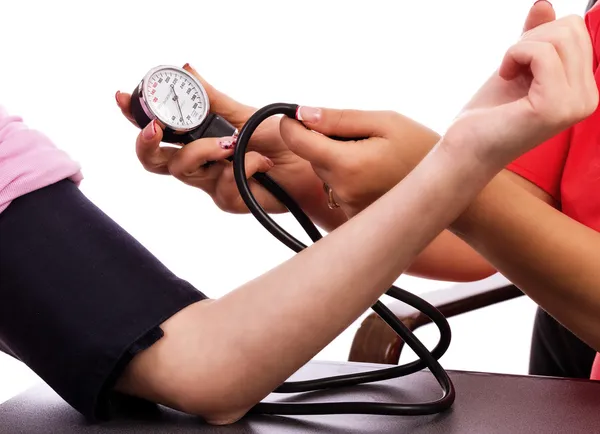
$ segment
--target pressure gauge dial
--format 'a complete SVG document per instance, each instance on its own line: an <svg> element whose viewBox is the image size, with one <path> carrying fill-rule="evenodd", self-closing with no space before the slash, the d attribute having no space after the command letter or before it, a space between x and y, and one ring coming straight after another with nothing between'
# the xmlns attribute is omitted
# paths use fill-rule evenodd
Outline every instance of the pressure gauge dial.
<svg viewBox="0 0 600 434"><path fill-rule="evenodd" d="M237 134L237 129L223 119L210 113L210 103L206 92L200 81L186 70L175 66L159 66L150 70L132 93L131 104L132 113L136 121L141 128L145 127L151 120L155 119L161 123L164 128L163 141L173 143L185 144L202 137L214 137L229 136Z"/></svg>

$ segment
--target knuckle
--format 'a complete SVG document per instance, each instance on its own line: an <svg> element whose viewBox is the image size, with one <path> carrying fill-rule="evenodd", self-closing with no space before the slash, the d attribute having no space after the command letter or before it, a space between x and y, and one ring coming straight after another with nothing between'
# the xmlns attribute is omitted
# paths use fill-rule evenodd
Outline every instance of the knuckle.
<svg viewBox="0 0 600 434"><path fill-rule="evenodd" d="M215 204L219 209L225 212L229 212L231 206L224 196L223 191L224 190L218 188L215 193L212 197Z"/></svg>
<svg viewBox="0 0 600 434"><path fill-rule="evenodd" d="M152 171L152 165L150 164L146 161L145 160L140 158L139 160L144 170L149 171L149 172Z"/></svg>
<svg viewBox="0 0 600 434"><path fill-rule="evenodd" d="M165 164L155 163L151 161L143 160L141 159L140 161L142 165L143 168L147 171L153 173L163 172L165 168Z"/></svg>
<svg viewBox="0 0 600 434"><path fill-rule="evenodd" d="M588 112L587 108L588 106L586 99L577 98L574 102L573 106L571 111L572 121L575 122L582 120L583 118L587 116Z"/></svg>
<svg viewBox="0 0 600 434"><path fill-rule="evenodd" d="M246 168L247 176L250 176L257 172L267 167L266 161L262 155L258 153L253 152L247 160Z"/></svg>
<svg viewBox="0 0 600 434"><path fill-rule="evenodd" d="M574 43L580 44L585 39L583 39L588 32L583 18L576 15L570 15L565 18L564 25L560 27L561 33L560 32L561 40L565 43Z"/></svg>
<svg viewBox="0 0 600 434"><path fill-rule="evenodd" d="M588 110L590 114L595 112L598 108L600 101L600 95L597 86L594 85L592 89L589 90L588 97L589 97L587 110Z"/></svg>
<svg viewBox="0 0 600 434"><path fill-rule="evenodd" d="M523 45L527 43L523 41L519 41L519 42L512 45L507 49L505 54L504 57L505 59L509 59L515 56L518 52L523 46Z"/></svg>
<svg viewBox="0 0 600 434"><path fill-rule="evenodd" d="M397 123L400 117L399 113L393 110L386 110L382 112L382 117L386 124L391 125Z"/></svg>
<svg viewBox="0 0 600 434"><path fill-rule="evenodd" d="M577 37L577 32L574 27L570 25L561 26L556 29L553 34L554 38L557 44L563 44Z"/></svg>
<svg viewBox="0 0 600 434"><path fill-rule="evenodd" d="M583 17L576 14L570 14L566 16L565 16L564 20L570 27L571 25L573 29L581 30L585 30L586 26L585 25L585 20Z"/></svg>
<svg viewBox="0 0 600 434"><path fill-rule="evenodd" d="M570 122L576 109L567 101L565 101L561 104L557 104L547 110L546 116L551 123L555 124L559 124L566 123Z"/></svg>
<svg viewBox="0 0 600 434"><path fill-rule="evenodd" d="M598 89L596 86L592 87L584 87L581 91L573 95L571 102L571 104L564 104L565 108L562 116L571 123L578 122L586 118L592 114L598 109L599 97Z"/></svg>
<svg viewBox="0 0 600 434"><path fill-rule="evenodd" d="M224 188L218 188L213 196L213 200L217 207L222 211L229 213L233 213L237 211L235 205L236 195L232 189Z"/></svg>
<svg viewBox="0 0 600 434"><path fill-rule="evenodd" d="M136 152L138 160L142 166L145 170L148 170L151 165L146 155L138 150Z"/></svg>
<svg viewBox="0 0 600 434"><path fill-rule="evenodd" d="M284 141L287 147L293 152L298 149L301 143L301 140L297 130L291 129L290 129L283 134L282 133L282 138Z"/></svg>
<svg viewBox="0 0 600 434"><path fill-rule="evenodd" d="M257 152L255 151L251 151L246 153L246 167L250 165L256 164L256 159L261 155Z"/></svg>
<svg viewBox="0 0 600 434"><path fill-rule="evenodd" d="M185 178L186 176L185 170L183 165L179 162L175 160L171 160L171 161L167 163L167 169L169 173L173 176L178 179Z"/></svg>
<svg viewBox="0 0 600 434"><path fill-rule="evenodd" d="M581 108L581 114L582 118L586 118L592 114L597 110L598 106L598 93L596 92L591 94L583 100Z"/></svg>
<svg viewBox="0 0 600 434"><path fill-rule="evenodd" d="M246 161L249 162L253 162L261 155L256 151L251 151L246 153Z"/></svg>
<svg viewBox="0 0 600 434"><path fill-rule="evenodd" d="M523 32L520 38L518 39L521 41L528 41L532 38L533 32L532 30L528 30L524 32Z"/></svg>
<svg viewBox="0 0 600 434"><path fill-rule="evenodd" d="M225 183L226 184L230 184L235 182L235 178L234 173L232 168L228 168L227 170L223 170L223 171L220 177L219 182Z"/></svg>
<svg viewBox="0 0 600 434"><path fill-rule="evenodd" d="M550 114L550 118L553 123L561 125L570 125L581 120L584 115L583 114L585 110L585 103L577 98L572 98L571 101L566 101L566 103L559 105L560 108L553 110Z"/></svg>
<svg viewBox="0 0 600 434"><path fill-rule="evenodd" d="M215 197L213 200L218 209L224 212L229 213L233 213L234 209L230 202L221 198Z"/></svg>
<svg viewBox="0 0 600 434"><path fill-rule="evenodd" d="M336 131L343 123L348 114L348 110L346 109L343 109L336 111L336 114L332 120L331 127L332 127L332 131Z"/></svg>
<svg viewBox="0 0 600 434"><path fill-rule="evenodd" d="M539 56L538 60L543 62L543 64L548 65L548 64L556 61L558 55L557 48L554 43L548 42L544 42L537 45L537 55ZM557 45L561 45L558 42Z"/></svg>

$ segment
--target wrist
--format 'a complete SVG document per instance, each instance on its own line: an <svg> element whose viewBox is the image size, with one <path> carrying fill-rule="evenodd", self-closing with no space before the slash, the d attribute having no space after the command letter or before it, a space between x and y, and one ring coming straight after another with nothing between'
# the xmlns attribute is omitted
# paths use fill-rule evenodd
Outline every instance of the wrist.
<svg viewBox="0 0 600 434"><path fill-rule="evenodd" d="M457 160L462 160L470 164L476 165L478 172L492 174L499 173L506 164L504 156L497 152L490 151L484 139L477 130L463 124L463 122L469 124L474 122L459 118L448 130L441 139L439 144L440 148Z"/></svg>
<svg viewBox="0 0 600 434"><path fill-rule="evenodd" d="M471 144L465 136L452 133L442 137L434 152L439 152L442 157L441 161L445 160L447 164L455 166L454 170L464 173L461 177L463 185L456 190L449 189L449 194L457 195L458 201L463 193L472 196L467 205L450 225L449 230L459 236L466 236L475 228L475 224L479 221L481 212L485 209L489 200L489 185L503 168L502 164L492 159L482 158L482 154L478 153L475 146Z"/></svg>

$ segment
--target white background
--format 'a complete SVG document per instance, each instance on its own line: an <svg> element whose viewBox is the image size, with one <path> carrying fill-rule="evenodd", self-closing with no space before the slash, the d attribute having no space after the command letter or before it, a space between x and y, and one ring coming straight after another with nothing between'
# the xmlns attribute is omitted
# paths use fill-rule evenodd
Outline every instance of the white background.
<svg viewBox="0 0 600 434"><path fill-rule="evenodd" d="M290 253L249 216L231 216L219 211L207 196L172 179L145 173L135 158L134 142L137 131L121 116L114 102L115 90L131 91L148 69L159 64L191 64L213 84L241 101L257 106L279 101L348 108L397 110L442 133L467 98L498 65L506 49L518 36L531 2L524 0L485 1L463 0L277 1L255 0L103 1L0 1L0 101L11 113L23 116L29 125L44 132L82 164L86 178L81 189L100 207L135 236L170 268L212 297L218 297L290 257ZM534 304L524 298L450 320L454 341L442 362L445 368L526 374ZM39 381L27 368L5 356L0 356L0 402ZM345 360L358 322L318 355L319 359ZM583 13L587 0L554 0L558 16ZM418 293L449 285L402 276L399 284ZM419 334L431 348L438 335L433 329L425 328ZM282 217L287 226L300 233L290 220Z"/></svg>

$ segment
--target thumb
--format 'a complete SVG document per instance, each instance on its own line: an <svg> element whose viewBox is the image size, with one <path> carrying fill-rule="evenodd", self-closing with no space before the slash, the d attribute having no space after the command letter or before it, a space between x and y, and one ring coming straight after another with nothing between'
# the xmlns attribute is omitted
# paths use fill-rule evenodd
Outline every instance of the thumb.
<svg viewBox="0 0 600 434"><path fill-rule="evenodd" d="M313 165L318 167L325 168L331 166L332 162L338 159L343 150L344 143L338 142L328 137L308 129L300 123L288 117L285 116L280 119L280 133L283 140L286 145L292 152Z"/></svg>
<svg viewBox="0 0 600 434"><path fill-rule="evenodd" d="M295 117L305 125L284 116L280 122L280 132L283 139L290 150L300 157L318 166L325 167L335 163L344 153L349 152L348 145L345 141L354 140L360 140L372 137L385 137L394 126L397 121L397 114L393 112L328 109L300 106Z"/></svg>
<svg viewBox="0 0 600 434"><path fill-rule="evenodd" d="M169 175L168 164L173 155L177 152L178 148L171 146L160 146L163 136L163 131L154 119L139 132L136 142L136 154L143 167L149 172Z"/></svg>
<svg viewBox="0 0 600 434"><path fill-rule="evenodd" d="M330 137L337 137L357 140L372 137L379 137L384 136L389 129L389 123L387 122L392 120L392 112L390 112L390 116L386 116L386 112L316 108L302 106L298 108L296 117L310 129Z"/></svg>
<svg viewBox="0 0 600 434"><path fill-rule="evenodd" d="M556 16L555 10L550 2L546 0L537 0L531 8L527 17L525 23L523 30L524 33L533 29L539 26L555 20Z"/></svg>

